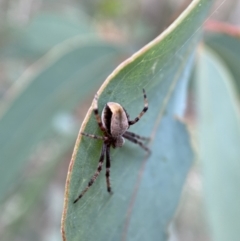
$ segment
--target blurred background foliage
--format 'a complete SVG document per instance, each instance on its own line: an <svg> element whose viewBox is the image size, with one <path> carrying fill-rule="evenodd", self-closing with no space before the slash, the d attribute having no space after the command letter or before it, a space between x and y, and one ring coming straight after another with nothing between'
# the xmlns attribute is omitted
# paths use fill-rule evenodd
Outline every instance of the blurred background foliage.
<svg viewBox="0 0 240 241"><path fill-rule="evenodd" d="M63 203L64 186L69 162L80 125L90 104L92 97L103 81L118 64L162 32L186 7L192 1L144 0L133 1L121 0L50 0L0 0L0 164L0 232L1 240L44 240L48 241L61 240L60 231L60 221ZM235 27L240 25L240 0L225 1L217 0L212 9L213 14L206 24L205 43L217 52L231 73L239 94L240 30ZM182 241L196 241L211 240L203 209L202 180L197 162L189 174L182 197L182 201L174 222L171 226L170 239ZM190 88L188 108L185 118L194 137L196 116L194 105L195 101L194 91Z"/></svg>

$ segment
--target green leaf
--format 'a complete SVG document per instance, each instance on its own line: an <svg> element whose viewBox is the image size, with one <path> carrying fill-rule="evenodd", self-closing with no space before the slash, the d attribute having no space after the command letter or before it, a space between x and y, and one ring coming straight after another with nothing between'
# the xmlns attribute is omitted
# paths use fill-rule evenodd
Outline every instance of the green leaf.
<svg viewBox="0 0 240 241"><path fill-rule="evenodd" d="M86 36L88 39L90 35L96 37L96 35L87 22L85 16L80 16L83 14L78 14L82 19L76 19L60 15L54 14L49 14L45 13L37 16L32 21L21 33L16 34L15 38L10 42L9 46L0 51L1 55L6 55L18 57L38 57L44 54L56 45L69 39L79 36Z"/></svg>
<svg viewBox="0 0 240 241"><path fill-rule="evenodd" d="M1 155L0 162L0 183L1 201L5 196L6 192L16 185L16 178L25 165L30 153L40 140L53 130L61 132L56 124L61 116L67 115L82 101L87 98L87 93L94 90L99 83L106 77L109 72L116 64L120 49L107 43L82 39L79 38L71 40L64 44L55 48L45 56L28 69L9 91L5 98L6 101L0 107L0 151ZM69 135L68 131L64 135Z"/></svg>
<svg viewBox="0 0 240 241"><path fill-rule="evenodd" d="M29 228L35 224L31 221L36 218L37 210L43 210L42 205L46 206L46 198L47 196L47 201L51 203L51 195L49 198L49 185L56 175L56 174L61 166L66 160L66 156L69 156L71 150L74 143L73 135L62 138L61 135L53 139L52 137L50 142L44 139L45 148L41 148L48 151L47 161L43 162L39 165L38 162L36 170L32 170L28 173L25 174L25 178L21 181L21 185L17 189L12 197L0 207L1 217L0 216L0 223L5 226L1 233L2 240L17 240L15 239L29 240ZM40 238L32 229L31 231L31 236L35 235L34 240L39 240ZM56 205L61 207L63 200L59 199ZM12 206L16 207L14 209L8 208ZM38 223L41 222L38 218Z"/></svg>
<svg viewBox="0 0 240 241"><path fill-rule="evenodd" d="M239 209L240 197L239 187L240 179L240 164L239 160L240 154L240 128L238 103L232 79L226 67L223 63L214 53L207 49L202 48L199 52L199 59L197 67L198 93L199 127L200 158L203 164L203 176L207 207L210 223L213 234L213 240L220 241L240 241L240 227L239 223L240 217L240 207Z"/></svg>
<svg viewBox="0 0 240 241"><path fill-rule="evenodd" d="M239 66L240 60L240 38L229 35L222 33L217 33L213 34L208 33L205 38L205 40L206 44L210 47L220 56L222 60L229 69L231 73L231 74L234 78L239 95L240 93L240 70Z"/></svg>
<svg viewBox="0 0 240 241"><path fill-rule="evenodd" d="M75 205L73 202L86 185L97 168L102 142L84 137L78 136L69 169L66 185L64 210L62 220L62 227L63 239L68 241L81 240L167 240L167 227L173 217L178 204L183 184L191 163L193 156L188 134L184 125L176 119L176 115L182 116L185 102L187 83L191 70L192 59L195 48L199 40L200 30L196 31L202 24L208 12L210 1L193 1L187 10L161 35L119 66L107 79L98 92L99 96L99 110L101 111L108 101L120 103L128 112L132 120L143 109L143 101L142 88L146 89L149 102L149 110L136 125L132 126L130 130L140 135L151 136L152 140L149 144L153 154L147 159L143 150L127 141L123 147L111 150L111 177L114 194L110 196L106 190L104 170L86 194ZM90 108L80 130L88 133L101 135L91 108Z"/></svg>

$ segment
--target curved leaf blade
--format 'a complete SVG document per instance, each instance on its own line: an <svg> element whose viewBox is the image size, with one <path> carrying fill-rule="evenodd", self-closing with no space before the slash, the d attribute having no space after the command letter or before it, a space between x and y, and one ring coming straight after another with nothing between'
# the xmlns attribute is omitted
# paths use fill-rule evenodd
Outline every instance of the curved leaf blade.
<svg viewBox="0 0 240 241"><path fill-rule="evenodd" d="M240 152L239 148L240 142L240 119L237 98L231 77L226 67L218 57L218 56L208 49L202 48L199 52L199 59L197 71L198 95L199 125L200 158L203 164L203 176L206 198L207 209L210 223L212 230L213 240L224 241L230 240L235 241L240 240L239 224L240 214L240 210L239 206L240 200L239 186L240 178L240 164L239 160Z"/></svg>
<svg viewBox="0 0 240 241"><path fill-rule="evenodd" d="M234 78L236 85L238 88L238 93L240 93L240 70L239 66L240 58L240 38L236 36L236 37L229 35L225 33L208 33L205 37L205 43L210 47L220 56L222 60L229 69L231 73ZM238 35L240 36L240 31L238 31Z"/></svg>
<svg viewBox="0 0 240 241"><path fill-rule="evenodd" d="M102 110L105 103L109 101L117 102L124 106L133 119L143 107L142 87L146 89L150 107L148 113L130 130L139 134L152 137L151 147L153 152L149 159L144 158L144 152L127 142L122 149L111 150L112 160L111 169L112 185L115 192L112 196L107 193L105 185L105 177L103 173L85 195L76 205L72 203L87 184L97 167L102 142L88 139L79 135L76 143L67 178L65 196L65 202L62 220L62 227L63 239L68 241L79 240L146 240L146 236L151 240L166 240L168 224L172 218L178 202L184 180L192 159L192 153L187 132L184 126L175 119L175 115L183 112L183 108L178 106L180 100L183 105L186 92L186 81L189 77L192 61L192 55L199 40L200 31L196 31L205 19L211 1L194 1L175 23L160 36L126 61L111 74L99 90L99 109ZM101 135L96 123L91 107L80 130L92 134Z"/></svg>
<svg viewBox="0 0 240 241"><path fill-rule="evenodd" d="M19 33L15 33L15 35L4 48L0 49L0 57L5 57L26 58L35 59L47 53L53 47L75 37L91 37L97 39L94 29L89 26L88 22L89 20L81 13L77 14L78 19L74 16L69 17L51 13L43 13L32 19L29 25L24 29L19 29Z"/></svg>

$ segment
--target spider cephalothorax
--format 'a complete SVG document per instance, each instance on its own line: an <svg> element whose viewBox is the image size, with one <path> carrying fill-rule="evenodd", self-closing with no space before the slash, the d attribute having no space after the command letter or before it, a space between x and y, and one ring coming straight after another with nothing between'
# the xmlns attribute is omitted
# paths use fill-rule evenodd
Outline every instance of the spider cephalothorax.
<svg viewBox="0 0 240 241"><path fill-rule="evenodd" d="M124 143L124 138L139 145L146 151L150 154L150 150L140 140L149 140L149 138L143 137L131 132L127 131L129 127L137 122L143 115L148 109L148 104L146 94L143 88L144 100L144 107L138 117L133 120L129 120L129 116L124 108L120 104L113 102L108 102L105 106L102 112L101 118L100 119L98 108L98 96L96 95L94 99L94 113L99 126L105 136L98 136L91 134L85 133L81 133L82 135L90 137L90 138L103 140L103 144L102 148L99 162L98 167L96 171L90 180L87 187L85 188L74 202L75 203L84 195L89 188L95 181L101 171L105 155L106 155L106 175L107 189L109 193L111 193L110 176L110 147L116 148L117 147L122 147Z"/></svg>

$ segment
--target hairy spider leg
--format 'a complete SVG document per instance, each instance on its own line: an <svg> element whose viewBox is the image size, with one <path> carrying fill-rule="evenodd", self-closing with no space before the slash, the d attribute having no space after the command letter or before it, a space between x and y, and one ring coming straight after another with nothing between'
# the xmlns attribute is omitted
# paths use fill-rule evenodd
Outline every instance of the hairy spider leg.
<svg viewBox="0 0 240 241"><path fill-rule="evenodd" d="M148 108L148 103L146 93L144 89L143 88L144 103L144 107L140 114L135 119L131 121L130 119L129 124L130 125L132 125L139 121L140 118L147 112Z"/></svg>
<svg viewBox="0 0 240 241"><path fill-rule="evenodd" d="M87 133L81 132L82 135L95 139L103 140L107 140L109 138L102 136L98 136L93 134L89 134Z"/></svg>
<svg viewBox="0 0 240 241"><path fill-rule="evenodd" d="M123 134L126 135L127 135L136 139L144 140L149 141L150 139L150 137L143 137L132 132L127 131Z"/></svg>
<svg viewBox="0 0 240 241"><path fill-rule="evenodd" d="M94 100L94 105L93 110L98 124L100 128L103 132L104 134L108 136L107 130L106 129L103 125L102 120L101 122L101 118L99 114L98 107L98 96L96 93Z"/></svg>
<svg viewBox="0 0 240 241"><path fill-rule="evenodd" d="M107 191L110 193L112 193L111 189L110 178L110 168L111 164L110 153L110 146L108 145L106 149L106 175Z"/></svg>
<svg viewBox="0 0 240 241"><path fill-rule="evenodd" d="M101 153L98 166L97 169L97 170L92 177L89 182L87 187L85 188L74 202L75 204L80 198L84 197L83 196L92 185L95 181L99 175L102 169L102 164L103 166L104 159L106 148L105 142L102 147Z"/></svg>
<svg viewBox="0 0 240 241"><path fill-rule="evenodd" d="M149 148L140 141L139 141L136 139L130 136L123 134L123 138L124 137L130 141L136 144L137 144L147 152L148 152L149 155L151 152Z"/></svg>

